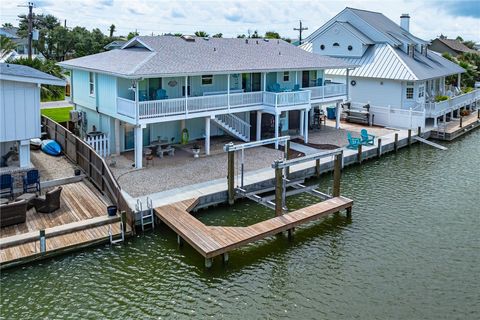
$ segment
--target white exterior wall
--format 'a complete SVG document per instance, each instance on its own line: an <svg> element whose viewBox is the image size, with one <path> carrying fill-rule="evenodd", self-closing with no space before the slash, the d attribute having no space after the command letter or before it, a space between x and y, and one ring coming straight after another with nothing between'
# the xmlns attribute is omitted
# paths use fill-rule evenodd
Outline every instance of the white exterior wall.
<svg viewBox="0 0 480 320"><path fill-rule="evenodd" d="M323 33L312 41L312 52L322 55L327 55L341 57L361 57L368 46L363 45L359 38L358 38L339 24L334 24ZM352 49L350 52L347 48L352 45ZM334 43L338 43L340 46L333 46ZM321 45L324 45L324 50L321 49Z"/></svg>
<svg viewBox="0 0 480 320"><path fill-rule="evenodd" d="M41 132L40 125L40 87L36 84L11 81L4 80L0 80L0 142L23 140L40 137Z"/></svg>
<svg viewBox="0 0 480 320"><path fill-rule="evenodd" d="M399 81L367 78L351 77L349 79L349 92L351 101L365 103L370 102L371 105L382 106L386 106L390 105L395 108L400 108L402 104L402 83ZM328 76L327 74L326 79L332 79L332 81L345 83L345 78L341 76ZM352 80L356 82L355 86L350 85Z"/></svg>

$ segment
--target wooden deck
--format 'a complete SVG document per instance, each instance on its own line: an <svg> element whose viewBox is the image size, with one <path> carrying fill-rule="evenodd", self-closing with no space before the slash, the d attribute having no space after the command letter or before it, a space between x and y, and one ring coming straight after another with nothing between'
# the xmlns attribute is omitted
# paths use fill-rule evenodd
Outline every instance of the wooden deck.
<svg viewBox="0 0 480 320"><path fill-rule="evenodd" d="M442 140L451 141L459 137L468 132L480 127L480 120L477 112L474 112L468 116L463 116L462 127L460 127L460 121L458 120L451 121L446 124L445 128L440 128L437 130L432 130L431 137L435 139Z"/></svg>
<svg viewBox="0 0 480 320"><path fill-rule="evenodd" d="M247 227L235 227L207 226L192 216L189 212L196 204L196 200L192 199L157 208L155 210L156 215L182 238L198 251L201 255L207 259L223 254L252 242L256 241L281 232L289 230L298 226L318 219L333 213L346 209L350 210L353 204L352 200L339 196L299 210L263 221Z"/></svg>
<svg viewBox="0 0 480 320"><path fill-rule="evenodd" d="M30 209L27 213L26 223L2 228L0 232L0 267L3 268L25 263L98 243L109 241L109 231L111 227L113 236L118 238L121 232L120 227L120 217L108 217L106 213L108 202L96 189L87 182L83 181L70 184L62 185L61 208L51 214L37 213L34 209ZM45 230L46 238L46 253L40 253L39 234L40 230ZM127 232L131 231L128 227Z"/></svg>

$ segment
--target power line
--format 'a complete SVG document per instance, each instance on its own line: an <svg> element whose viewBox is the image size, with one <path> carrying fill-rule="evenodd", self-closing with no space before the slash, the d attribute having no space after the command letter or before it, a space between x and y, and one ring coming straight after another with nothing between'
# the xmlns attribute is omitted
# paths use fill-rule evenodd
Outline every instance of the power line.
<svg viewBox="0 0 480 320"><path fill-rule="evenodd" d="M297 31L299 31L299 45L303 44L302 43L302 31L304 31L308 30L308 27L302 27L302 22L303 21L299 20L299 28L295 28L292 30Z"/></svg>

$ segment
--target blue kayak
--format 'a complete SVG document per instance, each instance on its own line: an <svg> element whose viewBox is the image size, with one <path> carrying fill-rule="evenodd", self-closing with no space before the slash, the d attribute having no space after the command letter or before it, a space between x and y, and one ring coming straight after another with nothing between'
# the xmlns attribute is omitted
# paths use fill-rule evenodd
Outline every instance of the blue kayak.
<svg viewBox="0 0 480 320"><path fill-rule="evenodd" d="M54 140L46 139L48 140L44 140L41 145L41 150L47 154L54 156L56 156L60 155L61 151L61 146Z"/></svg>

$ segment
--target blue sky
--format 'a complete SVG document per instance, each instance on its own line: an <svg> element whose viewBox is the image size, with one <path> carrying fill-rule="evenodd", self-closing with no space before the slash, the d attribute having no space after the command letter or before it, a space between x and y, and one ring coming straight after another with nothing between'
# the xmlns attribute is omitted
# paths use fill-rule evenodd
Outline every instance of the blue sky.
<svg viewBox="0 0 480 320"><path fill-rule="evenodd" d="M463 0L449 1L418 0L378 1L353 0L349 1L304 1L300 0L294 1L269 0L257 1L201 1L105 0L61 1L49 0L33 1L36 5L35 12L52 14L67 22L67 26L84 26L90 29L97 27L106 33L110 24L115 24L119 34L125 34L136 29L143 35L172 32L191 33L197 30L204 30L211 34L222 32L226 38L258 30L261 34L269 30L277 31L283 36L294 38L299 34L292 29L297 26L300 18L309 29L304 35L308 35L340 11L347 6L381 12L397 23L401 13L409 13L411 17L411 32L427 41L441 34L453 37L460 35L464 38L480 42L480 1ZM17 15L26 12L26 8L20 7L23 1L2 1L0 9L0 21L18 24Z"/></svg>

